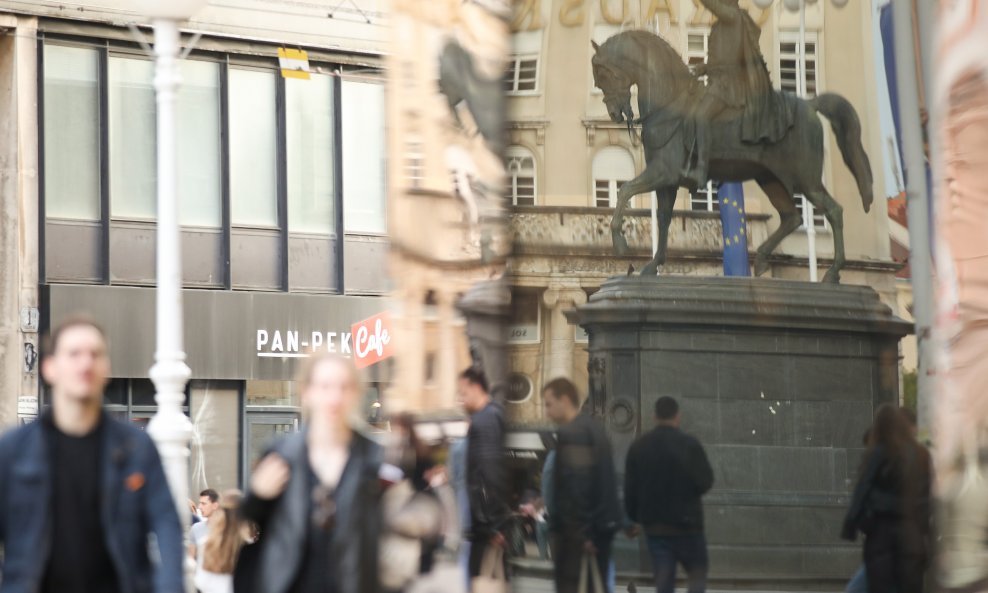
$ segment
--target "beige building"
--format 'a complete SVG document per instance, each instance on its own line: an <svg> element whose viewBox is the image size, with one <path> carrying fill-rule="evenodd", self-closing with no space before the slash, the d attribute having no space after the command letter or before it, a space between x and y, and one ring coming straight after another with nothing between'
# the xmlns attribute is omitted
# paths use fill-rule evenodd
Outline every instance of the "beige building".
<svg viewBox="0 0 988 593"><path fill-rule="evenodd" d="M539 385L556 376L568 375L584 386L587 380L587 336L566 322L564 311L584 302L607 276L627 273L630 264L640 269L651 250L649 210L632 211L624 231L635 253L626 259L612 256L609 224L618 187L644 169L642 149L623 125L610 122L599 90L593 87L591 39L599 43L622 30L643 28L659 34L692 63L704 62L712 16L697 0L523 0L516 3L513 57L505 83L509 96L508 198L514 206L510 221L515 244L509 272L515 301L510 339L516 383L531 383L508 408L515 421L538 421L542 416ZM841 10L824 1L808 5L806 17L806 73L798 67L798 16L785 11L779 1L765 11L744 0L740 2L762 28L761 49L776 87L796 92L797 77L805 76L808 94L835 92L850 100L861 117L864 147L872 158L877 200L865 215L852 175L844 165L829 128L825 123L825 186L843 207L848 263L842 274L843 283L871 285L894 310L898 310L894 263L891 258L881 155L887 144L880 129L876 66L874 59L873 12L869 2L852 2ZM671 227L669 260L662 274L722 275L722 243L715 184L692 195L681 189ZM820 277L832 261L832 236L822 216L806 210L799 195L805 224L778 247L768 277L808 280L807 224L814 224ZM778 226L778 215L755 183L744 185L750 253ZM638 196L631 205L648 209L650 196Z"/></svg>

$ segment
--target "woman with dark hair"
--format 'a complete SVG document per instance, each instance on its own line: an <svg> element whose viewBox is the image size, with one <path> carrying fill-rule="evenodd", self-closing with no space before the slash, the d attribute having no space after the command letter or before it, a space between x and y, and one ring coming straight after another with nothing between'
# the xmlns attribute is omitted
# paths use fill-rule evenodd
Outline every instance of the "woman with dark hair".
<svg viewBox="0 0 988 593"><path fill-rule="evenodd" d="M257 523L261 534L254 573L253 590L265 593L373 593L379 590L378 561L381 485L379 481L381 448L356 428L356 414L362 388L357 372L351 361L337 355L324 353L311 356L306 362L298 381L306 422L303 430L280 441L259 462L250 480L250 488L243 506L243 516Z"/></svg>
<svg viewBox="0 0 988 593"><path fill-rule="evenodd" d="M864 561L869 593L920 593L923 588L925 572L929 561L931 463L929 453L916 441L906 416L897 407L884 403L876 412L860 474L842 532L844 538L853 541L859 530L865 534Z"/></svg>

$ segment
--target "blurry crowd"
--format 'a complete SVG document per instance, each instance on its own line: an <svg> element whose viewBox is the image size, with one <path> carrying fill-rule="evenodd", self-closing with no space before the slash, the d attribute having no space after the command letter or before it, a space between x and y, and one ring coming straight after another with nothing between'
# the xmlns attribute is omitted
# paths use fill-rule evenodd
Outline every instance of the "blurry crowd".
<svg viewBox="0 0 988 593"><path fill-rule="evenodd" d="M545 416L555 425L534 486L513 494L505 462L506 425L502 406L492 398L484 372L470 367L458 377L459 399L470 423L465 438L437 445L420 439L411 415L392 418L388 431L374 431L356 416L361 390L359 373L348 359L326 353L306 358L298 380L306 420L301 430L273 444L252 470L245 492L202 490L198 503L188 501L191 518L187 548L183 549L183 528L154 443L143 431L115 420L102 410L102 399L110 368L103 331L91 321L75 318L53 330L42 369L52 393L51 405L39 420L0 437L0 542L3 546L0 590L4 592L173 593L184 591L187 565L194 564L194 587L202 593L290 593L507 592L513 565L533 544L537 557L552 562L552 576L558 593L614 592L616 578L612 552L616 537L642 538L651 560L656 591L672 593L680 566L690 593L706 590L709 563L701 498L713 487L714 475L701 442L679 429L682 415L675 399L661 396L654 404L654 427L632 444L624 462L624 480L619 483L616 461L602 423L583 410L580 389L567 378L554 379L544 387ZM874 593L923 591L931 562L931 456L915 437L915 417L896 407L883 404L864 438L865 452L841 536L851 540L864 533L863 566L847 589Z"/></svg>

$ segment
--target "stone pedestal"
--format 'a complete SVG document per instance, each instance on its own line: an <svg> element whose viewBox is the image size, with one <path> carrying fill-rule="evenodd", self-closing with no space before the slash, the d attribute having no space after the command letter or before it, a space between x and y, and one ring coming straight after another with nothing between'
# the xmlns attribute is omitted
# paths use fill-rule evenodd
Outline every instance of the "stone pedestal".
<svg viewBox="0 0 988 593"><path fill-rule="evenodd" d="M605 420L622 474L626 452L634 439L652 427L654 401L665 394L680 401L684 430L700 438L715 471L715 488L704 498L713 579L846 581L861 562L860 546L842 542L838 536L862 451L862 437L877 406L898 399L898 342L912 327L892 314L871 288L747 278L641 277L612 277L585 305L569 312L569 318L590 332L590 409ZM619 536L615 544L619 571L650 571L643 546Z"/></svg>

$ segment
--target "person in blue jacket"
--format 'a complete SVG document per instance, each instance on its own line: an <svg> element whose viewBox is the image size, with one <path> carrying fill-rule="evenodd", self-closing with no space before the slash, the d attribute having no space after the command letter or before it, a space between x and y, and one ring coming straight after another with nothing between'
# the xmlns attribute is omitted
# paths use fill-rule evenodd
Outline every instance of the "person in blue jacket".
<svg viewBox="0 0 988 593"><path fill-rule="evenodd" d="M42 364L42 375L51 388L51 406L36 421L9 432L0 439L0 544L4 551L0 572L0 593L183 593L183 567L182 528L156 447L147 434L137 428L113 419L102 409L103 392L111 369L104 332L94 322L80 318L66 321L53 330Z"/></svg>

